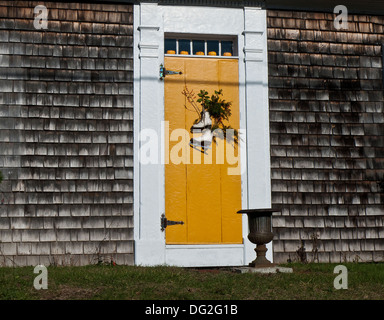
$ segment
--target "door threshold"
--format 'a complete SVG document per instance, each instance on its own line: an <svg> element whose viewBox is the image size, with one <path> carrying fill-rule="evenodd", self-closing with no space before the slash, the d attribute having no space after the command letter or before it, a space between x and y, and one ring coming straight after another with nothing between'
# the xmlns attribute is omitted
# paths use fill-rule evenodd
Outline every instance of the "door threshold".
<svg viewBox="0 0 384 320"><path fill-rule="evenodd" d="M197 244L195 245L189 244L183 245L165 245L165 261L166 265L184 267L206 267L229 266L240 266L244 265L244 255L245 251L244 244Z"/></svg>
<svg viewBox="0 0 384 320"><path fill-rule="evenodd" d="M243 248L244 246L244 244L166 244L166 249L179 249L183 248L194 249L201 249L206 248L204 249L213 248Z"/></svg>

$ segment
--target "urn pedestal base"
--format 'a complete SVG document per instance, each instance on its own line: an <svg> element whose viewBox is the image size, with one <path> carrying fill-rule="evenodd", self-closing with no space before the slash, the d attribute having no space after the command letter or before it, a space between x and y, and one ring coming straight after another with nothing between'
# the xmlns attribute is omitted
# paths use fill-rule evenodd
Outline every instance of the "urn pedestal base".
<svg viewBox="0 0 384 320"><path fill-rule="evenodd" d="M255 249L254 249L256 253L256 259L249 263L249 267L270 267L275 265L269 261L266 257L266 253L268 249L267 249L265 244L259 245L259 243Z"/></svg>

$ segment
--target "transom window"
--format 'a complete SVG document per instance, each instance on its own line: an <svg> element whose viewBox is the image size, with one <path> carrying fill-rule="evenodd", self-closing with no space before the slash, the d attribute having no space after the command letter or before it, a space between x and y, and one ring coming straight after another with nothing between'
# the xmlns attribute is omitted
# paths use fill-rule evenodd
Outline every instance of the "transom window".
<svg viewBox="0 0 384 320"><path fill-rule="evenodd" d="M238 53L237 52L236 42L234 38L230 37L218 39L212 38L199 38L198 36L189 38L181 36L166 36L164 44L164 54L167 55L195 56L215 57L237 57Z"/></svg>

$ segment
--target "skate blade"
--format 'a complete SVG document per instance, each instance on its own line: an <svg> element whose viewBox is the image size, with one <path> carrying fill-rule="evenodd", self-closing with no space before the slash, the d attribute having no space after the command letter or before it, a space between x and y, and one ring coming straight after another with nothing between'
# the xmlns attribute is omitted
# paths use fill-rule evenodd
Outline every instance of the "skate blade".
<svg viewBox="0 0 384 320"><path fill-rule="evenodd" d="M193 144L195 143L190 142L190 147L205 154L206 155L207 155L209 154L205 151L211 149L211 147L210 146L206 147L203 147L203 146L199 144L200 145Z"/></svg>

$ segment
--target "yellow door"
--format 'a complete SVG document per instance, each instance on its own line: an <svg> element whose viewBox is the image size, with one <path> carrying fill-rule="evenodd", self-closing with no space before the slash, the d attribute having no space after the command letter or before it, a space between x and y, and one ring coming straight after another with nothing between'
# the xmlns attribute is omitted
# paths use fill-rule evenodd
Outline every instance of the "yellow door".
<svg viewBox="0 0 384 320"><path fill-rule="evenodd" d="M236 213L241 207L241 174L228 174L228 168L238 167L240 163L228 162L226 154L234 154L240 162L238 146L217 138L217 143L212 142L211 148L202 153L198 148L189 147L189 140L192 136L189 130L198 116L186 99L182 92L185 87L197 94L203 89L213 94L215 90L223 89L223 99L232 102L231 114L229 125L233 128L239 129L239 104L238 61L234 59L165 57L165 66L166 70L181 71L183 75L168 75L165 79L165 121L170 123L165 136L171 138L168 146L166 142L166 153L169 163L165 165L165 212L167 220L184 221L184 225L171 225L166 228L166 244L229 244L242 243L242 236L241 215ZM217 158L216 150L221 142L227 149L223 161ZM184 140L176 133L181 131L176 129L183 129L189 134ZM184 161L180 162L180 155L184 151ZM183 144L188 146L183 149L179 146Z"/></svg>

